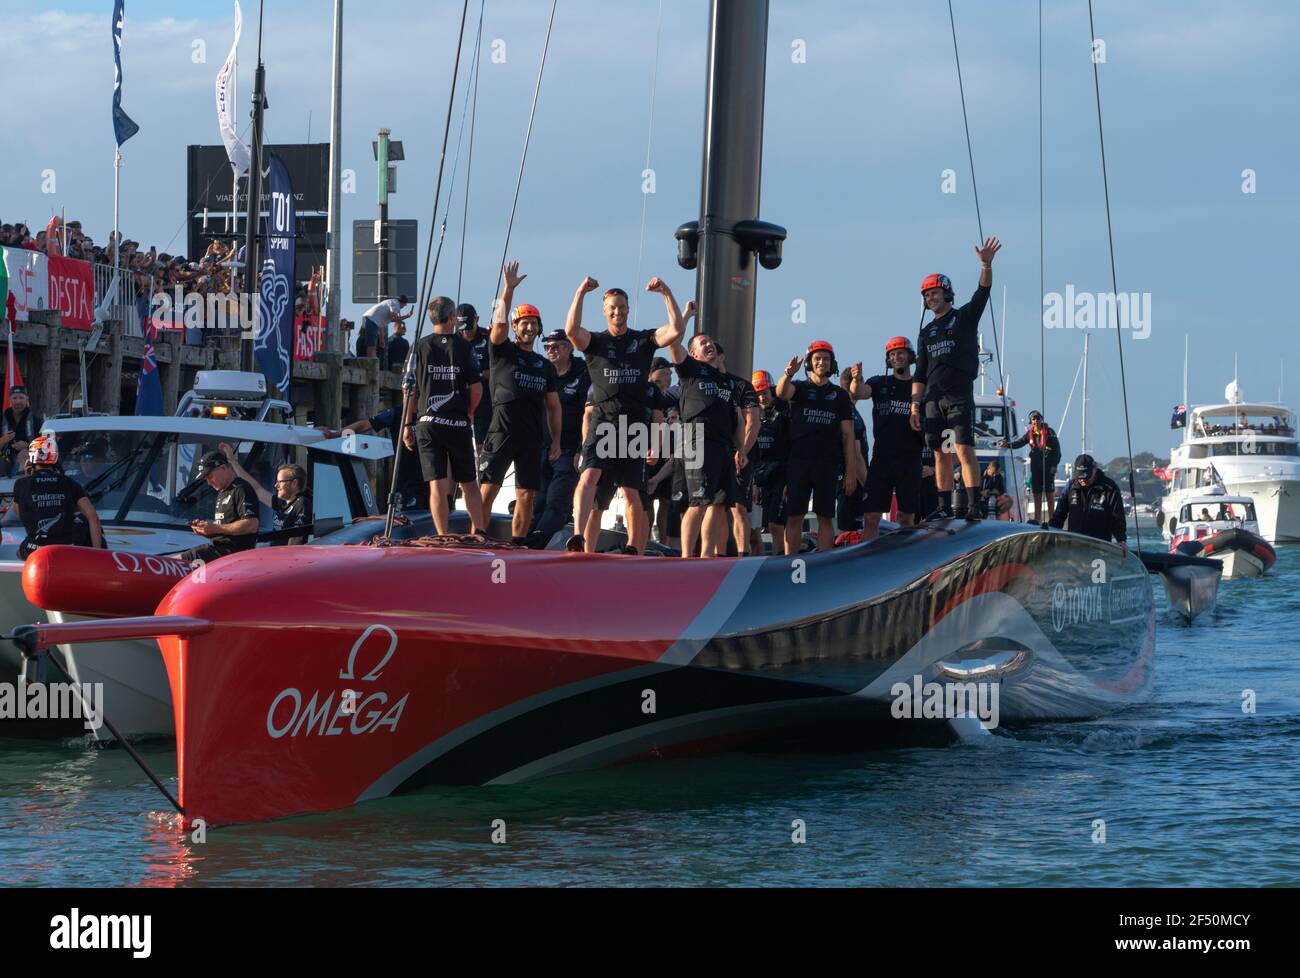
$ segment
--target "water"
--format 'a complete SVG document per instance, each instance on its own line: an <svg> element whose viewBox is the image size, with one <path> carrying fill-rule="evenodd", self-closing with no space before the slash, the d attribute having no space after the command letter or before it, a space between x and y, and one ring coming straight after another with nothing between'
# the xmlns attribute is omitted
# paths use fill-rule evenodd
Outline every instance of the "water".
<svg viewBox="0 0 1300 978"><path fill-rule="evenodd" d="M743 754L635 765L510 787L433 789L332 814L210 831L205 844L194 844L172 827L159 796L122 750L88 751L47 739L0 737L0 885L700 885L1296 885L1300 880L1300 673L1295 660L1300 650L1300 547L1289 547L1267 579L1222 582L1217 616L1183 626L1159 594L1157 683L1152 702L1100 721L1038 726L1000 734L983 745L825 756ZM143 749L156 770L174 780L176 754L166 742ZM1257 693L1257 714L1242 713L1245 689ZM496 819L505 821L506 844L490 841ZM806 844L792 843L795 819L806 825ZM1094 842L1095 819L1105 820L1105 842Z"/></svg>

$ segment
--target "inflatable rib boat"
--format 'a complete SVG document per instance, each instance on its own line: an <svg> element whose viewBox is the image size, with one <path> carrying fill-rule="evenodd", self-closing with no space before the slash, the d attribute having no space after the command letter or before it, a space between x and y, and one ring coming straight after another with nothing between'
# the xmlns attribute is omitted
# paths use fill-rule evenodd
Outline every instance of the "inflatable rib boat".
<svg viewBox="0 0 1300 978"><path fill-rule="evenodd" d="M13 636L28 655L51 645L157 637L166 666L175 714L181 806L187 819L228 825L333 809L434 783L508 783L626 760L793 739L843 745L847 734L919 736L937 725L906 706L926 684L994 684L999 694L1000 721L1096 717L1143 697L1150 681L1155 631L1150 582L1139 560L1109 543L1007 523L935 524L822 555L700 561L492 549L351 546L279 548L230 556L171 586L153 615L27 626Z"/></svg>

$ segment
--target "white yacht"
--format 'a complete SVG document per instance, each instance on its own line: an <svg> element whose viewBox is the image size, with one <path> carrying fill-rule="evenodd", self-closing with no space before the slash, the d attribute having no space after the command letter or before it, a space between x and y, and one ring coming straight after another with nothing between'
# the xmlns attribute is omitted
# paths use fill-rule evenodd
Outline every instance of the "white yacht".
<svg viewBox="0 0 1300 978"><path fill-rule="evenodd" d="M1248 496L1253 501L1261 536L1270 543L1300 541L1300 452L1297 448L1296 415L1280 403L1247 402L1243 399L1239 385L1235 380L1224 390L1226 403L1192 408L1187 415L1181 444L1175 447L1168 469L1172 477L1161 504L1160 523L1164 538L1171 538L1171 529L1184 502L1204 494L1209 487L1218 486L1233 496Z"/></svg>

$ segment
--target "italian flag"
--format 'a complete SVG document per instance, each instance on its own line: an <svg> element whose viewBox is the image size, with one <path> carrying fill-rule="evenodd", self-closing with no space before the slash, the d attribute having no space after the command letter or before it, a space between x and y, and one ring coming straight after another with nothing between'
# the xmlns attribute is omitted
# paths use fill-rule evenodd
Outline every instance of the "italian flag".
<svg viewBox="0 0 1300 978"><path fill-rule="evenodd" d="M23 386L22 376L15 357L13 344L16 327L14 311L10 303L7 268L3 258L3 249L0 249L0 306L5 310L4 319L6 326L7 341L6 364L3 404L4 409L10 408L10 393L13 386Z"/></svg>

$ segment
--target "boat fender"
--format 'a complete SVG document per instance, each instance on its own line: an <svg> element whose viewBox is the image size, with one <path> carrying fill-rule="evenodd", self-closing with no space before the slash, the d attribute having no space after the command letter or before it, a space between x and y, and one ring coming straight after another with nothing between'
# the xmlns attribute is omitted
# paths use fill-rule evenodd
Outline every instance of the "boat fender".
<svg viewBox="0 0 1300 978"><path fill-rule="evenodd" d="M23 570L23 591L30 603L45 610L96 616L151 615L164 596L191 571L191 566L175 558L63 545L51 545L39 549L26 559Z"/></svg>

